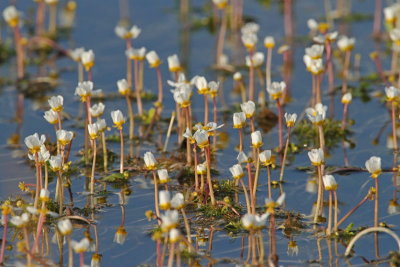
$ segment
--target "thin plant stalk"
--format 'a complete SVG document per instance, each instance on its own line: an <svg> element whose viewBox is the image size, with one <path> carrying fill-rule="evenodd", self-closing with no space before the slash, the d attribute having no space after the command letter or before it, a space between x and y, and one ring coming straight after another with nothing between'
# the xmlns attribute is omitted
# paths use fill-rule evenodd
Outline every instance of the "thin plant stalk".
<svg viewBox="0 0 400 267"><path fill-rule="evenodd" d="M23 46L21 42L21 35L20 30L18 26L17 26L13 28L14 36L14 40L16 49L17 65L17 77L18 79L22 79L25 75L24 70L24 53Z"/></svg>
<svg viewBox="0 0 400 267"><path fill-rule="evenodd" d="M255 202L253 190L253 178L252 176L251 167L250 163L247 163L248 179L248 183L250 194L251 212L251 213L255 213Z"/></svg>
<svg viewBox="0 0 400 267"><path fill-rule="evenodd" d="M141 94L141 89L139 85L140 84L139 79L139 62L138 60L134 60L134 74L135 86L135 90L137 105L138 112L139 116L142 116L143 114L143 108Z"/></svg>
<svg viewBox="0 0 400 267"><path fill-rule="evenodd" d="M163 90L162 77L160 67L156 67L157 78L158 90L158 97L157 101L159 105L158 104L157 112L158 110L158 115L161 115L163 99Z"/></svg>
<svg viewBox="0 0 400 267"><path fill-rule="evenodd" d="M333 226L334 224L333 231L335 232L337 231L338 217L338 202L336 189L333 193L334 201L334 222Z"/></svg>
<svg viewBox="0 0 400 267"><path fill-rule="evenodd" d="M34 204L34 208L37 208L38 204L40 189L39 187L40 183L41 182L39 182L41 178L40 177L40 169L39 171L40 165L38 157L38 153L36 151L35 155L35 159L36 175L36 184L35 195Z"/></svg>
<svg viewBox="0 0 400 267"><path fill-rule="evenodd" d="M283 157L281 165L281 167L279 179L282 183L283 180L284 170L285 169L287 153L290 140L291 128L292 127L288 127L288 134L285 145Z"/></svg>
<svg viewBox="0 0 400 267"><path fill-rule="evenodd" d="M358 204L342 217L336 225L336 229L349 217L361 206L369 199L370 195L370 193L368 193Z"/></svg>
<svg viewBox="0 0 400 267"><path fill-rule="evenodd" d="M254 101L255 90L254 85L254 66L252 58L253 56L253 51L250 50L249 53L250 62L249 71L249 100Z"/></svg>
<svg viewBox="0 0 400 267"><path fill-rule="evenodd" d="M134 115L133 111L132 106L130 95L128 92L126 95L125 94L128 109L129 123L129 139L132 140L133 140L134 136Z"/></svg>
<svg viewBox="0 0 400 267"><path fill-rule="evenodd" d="M43 1L38 1L37 4L36 23L35 27L35 31L36 35L40 36L41 35L44 33L44 29L45 13L45 2Z"/></svg>
<svg viewBox="0 0 400 267"><path fill-rule="evenodd" d="M221 11L221 21L220 28L217 41L216 56L216 62L217 66L220 66L220 62L222 54L223 54L224 42L227 25L227 20L225 8L224 7Z"/></svg>
<svg viewBox="0 0 400 267"><path fill-rule="evenodd" d="M56 32L57 22L57 4L53 4L49 5L50 12L49 15L49 32L50 34L54 34Z"/></svg>
<svg viewBox="0 0 400 267"><path fill-rule="evenodd" d="M63 211L64 193L64 189L62 177L62 173L63 172L59 171L57 173L57 183L56 190L58 193L59 212L60 216L62 215ZM58 192L57 190L58 188Z"/></svg>
<svg viewBox="0 0 400 267"><path fill-rule="evenodd" d="M80 267L84 267L85 266L84 261L84 252L80 252L82 253L79 253L79 257Z"/></svg>
<svg viewBox="0 0 400 267"><path fill-rule="evenodd" d="M239 151L242 152L243 152L243 129L241 128L238 129L239 133Z"/></svg>
<svg viewBox="0 0 400 267"><path fill-rule="evenodd" d="M203 95L204 99L204 124L205 126L208 122L209 104L208 106L208 95L206 94Z"/></svg>
<svg viewBox="0 0 400 267"><path fill-rule="evenodd" d="M343 95L348 92L347 91L348 84L347 83L349 67L351 55L351 51L350 50L345 52L345 59L343 67L343 72L342 89L342 95Z"/></svg>
<svg viewBox="0 0 400 267"><path fill-rule="evenodd" d="M272 52L273 47L269 47L268 49L267 47L267 52L266 69L266 87L269 88L271 84L271 70Z"/></svg>
<svg viewBox="0 0 400 267"><path fill-rule="evenodd" d="M68 250L68 267L73 267L73 251L71 241L71 236L69 235L67 236Z"/></svg>
<svg viewBox="0 0 400 267"><path fill-rule="evenodd" d="M194 164L195 180L195 191L198 191L199 189L199 176L197 172L198 161L197 154L197 149L195 144L191 147L193 147L194 155ZM202 188L204 189L204 183L203 181L203 186ZM202 179L203 180L204 182L204 179Z"/></svg>
<svg viewBox="0 0 400 267"><path fill-rule="evenodd" d="M0 254L0 264L2 264L4 260L4 254L6 243L7 232L8 228L9 214L7 213L3 215L4 222L3 225L3 231L1 247Z"/></svg>
<svg viewBox="0 0 400 267"><path fill-rule="evenodd" d="M29 251L30 251L30 248L29 239L27 227L24 226L23 229L23 233L25 245L26 250ZM31 266L32 262L32 257L30 253L27 253L27 266Z"/></svg>
<svg viewBox="0 0 400 267"><path fill-rule="evenodd" d="M192 241L190 227L189 222L187 218L186 213L184 209L185 208L181 208L180 210L182 214L182 216L184 220L185 229L187 234L187 239L190 245L191 243L192 245ZM189 252L191 252L191 246L189 246Z"/></svg>
<svg viewBox="0 0 400 267"><path fill-rule="evenodd" d="M320 103L322 102L321 89L321 81L320 76L321 75L317 74L313 76L315 76L315 86L316 96L315 94L316 98L316 103Z"/></svg>
<svg viewBox="0 0 400 267"><path fill-rule="evenodd" d="M168 261L168 267L173 267L174 258L175 254L175 243L171 243L170 246L169 256Z"/></svg>
<svg viewBox="0 0 400 267"><path fill-rule="evenodd" d="M282 113L282 109L281 105L280 100L279 98L276 99L278 111L278 126L279 144L279 151L281 151L283 147L283 122Z"/></svg>
<svg viewBox="0 0 400 267"><path fill-rule="evenodd" d="M154 188L155 207L156 214L157 218L160 218L159 203L159 198L158 185L157 176L155 171L152 171L153 176Z"/></svg>
<svg viewBox="0 0 400 267"><path fill-rule="evenodd" d="M251 208L250 201L246 187L242 179L240 179L240 183L242 187L245 197L246 205L248 214L249 213L251 212Z"/></svg>
<svg viewBox="0 0 400 267"><path fill-rule="evenodd" d="M163 152L166 152L167 150L168 145L170 136L171 136L172 129L176 114L176 113L174 110L171 115L171 117L169 125L167 132L167 133L163 149Z"/></svg>
<svg viewBox="0 0 400 267"><path fill-rule="evenodd" d="M212 98L213 100L213 120L215 123L219 123L217 121L217 101L216 96ZM216 149L217 135L216 131L215 133L214 131L213 140L213 144L214 150Z"/></svg>
<svg viewBox="0 0 400 267"><path fill-rule="evenodd" d="M185 113L186 123L186 127L191 131L192 128L192 124L190 116L189 107L187 107L183 109L182 112ZM187 164L190 165L191 165L192 161L191 146L190 142L187 138L186 146L187 148Z"/></svg>
<svg viewBox="0 0 400 267"><path fill-rule="evenodd" d="M122 128L122 126L120 130L119 129L120 137L120 173L122 174L124 171L124 138Z"/></svg>
<svg viewBox="0 0 400 267"><path fill-rule="evenodd" d="M333 194L332 190L329 191L328 214L328 225L327 232L326 232L328 236L331 234L332 230L332 208Z"/></svg>
<svg viewBox="0 0 400 267"><path fill-rule="evenodd" d="M205 156L206 156L207 168L207 182L208 184L211 201L212 206L215 206L216 202L214 195L214 191L212 182L211 177L211 159L210 150L209 146L208 146L204 148Z"/></svg>
<svg viewBox="0 0 400 267"><path fill-rule="evenodd" d="M396 71L398 64L398 60L399 52L395 50L394 50L392 54L391 65L391 77L394 81L395 79Z"/></svg>
<svg viewBox="0 0 400 267"><path fill-rule="evenodd" d="M376 37L380 35L381 28L382 12L382 0L375 0L375 10L374 14L373 31L373 36L377 36Z"/></svg>
<svg viewBox="0 0 400 267"><path fill-rule="evenodd" d="M260 160L259 158L260 148L257 148L256 151L256 169L254 181L253 188L253 195L254 199L257 199L256 195L258 183L260 167Z"/></svg>
<svg viewBox="0 0 400 267"><path fill-rule="evenodd" d="M379 222L379 218L378 214L379 210L379 189L378 178L379 177L375 178L375 190L376 190L375 194L374 211L374 227L378 227Z"/></svg>
<svg viewBox="0 0 400 267"><path fill-rule="evenodd" d="M270 165L267 165L267 175L268 191L268 198L271 199L272 199L272 195L271 180L271 172Z"/></svg>
<svg viewBox="0 0 400 267"><path fill-rule="evenodd" d="M101 133L101 137L103 153L103 164L104 172L107 173L108 171L108 159L107 146L106 142L105 133L103 130Z"/></svg>
<svg viewBox="0 0 400 267"><path fill-rule="evenodd" d="M93 157L91 173L90 188L90 194L92 195L94 194L95 174L96 159L97 153L97 144L96 139L93 139L92 141Z"/></svg>
<svg viewBox="0 0 400 267"><path fill-rule="evenodd" d="M348 114L348 108L349 104L347 103L346 102L343 106L343 115L341 128L343 131L346 127L347 118Z"/></svg>
<svg viewBox="0 0 400 267"><path fill-rule="evenodd" d="M320 215L322 207L321 202L323 203L323 184L321 167L319 166L317 166L318 178L318 191L316 208L314 216L314 221L313 221L315 224L318 223L318 216Z"/></svg>
<svg viewBox="0 0 400 267"><path fill-rule="evenodd" d="M398 150L398 146L396 130L397 129L396 124L396 106L395 101L391 101L391 113L392 125L393 143L393 148L396 152Z"/></svg>

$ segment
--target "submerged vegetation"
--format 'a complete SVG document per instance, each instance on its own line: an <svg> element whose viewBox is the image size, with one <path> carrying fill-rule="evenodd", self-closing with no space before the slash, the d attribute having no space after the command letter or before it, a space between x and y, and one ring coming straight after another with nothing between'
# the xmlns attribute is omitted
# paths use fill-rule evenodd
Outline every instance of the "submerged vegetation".
<svg viewBox="0 0 400 267"><path fill-rule="evenodd" d="M370 263L398 265L400 246L398 225L400 210L398 199L400 176L398 156L400 85L400 1L385 7L377 0L374 15L352 11L351 1L324 1L324 9L307 21L308 33L294 31L296 8L292 0L278 1L206 0L195 3L185 0L175 1L182 38L181 51L166 58L140 44L143 33L157 35L157 31L150 26L139 27L130 23L128 0L119 0L120 21L114 30L122 48L118 52L123 61L114 54L106 58L92 49L70 47L80 3L74 1L38 0L30 5L15 1L3 7L0 44L0 67L8 72L0 76L0 97L16 97L15 114L12 121L18 126L6 142L15 154L23 149L22 158L35 181L18 180L18 188L0 196L1 212L0 266L85 266L90 261L92 267L120 262L124 265L181 266L236 264L242 266L279 266L283 264L321 264ZM189 34L204 34L204 28L215 41L214 55L195 53L200 62L209 61L206 72L211 81L198 70L191 78ZM281 11L283 33L266 36L259 42L264 27L245 7L258 5L273 12ZM349 36L345 26L373 20L373 40L365 37L361 41ZM108 73L100 73L100 65L111 61L123 66L123 73L117 73L113 90L102 80ZM373 232L373 242L354 247L358 239ZM386 135L386 148L381 150L364 146L378 143ZM376 40L376 52L357 48ZM148 46L163 51L161 36ZM303 63L298 62L298 47L304 48ZM370 59L372 65L364 69L361 56ZM397 247L385 239L379 233L386 234L395 240ZM35 129L30 134L23 130L24 122ZM388 114L373 114L375 109ZM40 113L40 120L30 113ZM161 25L163 17L154 21Z"/></svg>

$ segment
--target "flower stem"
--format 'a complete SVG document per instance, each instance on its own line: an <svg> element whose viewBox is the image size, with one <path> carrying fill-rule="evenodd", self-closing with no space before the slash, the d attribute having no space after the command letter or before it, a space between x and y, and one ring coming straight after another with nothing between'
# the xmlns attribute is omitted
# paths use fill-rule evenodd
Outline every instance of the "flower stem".
<svg viewBox="0 0 400 267"><path fill-rule="evenodd" d="M242 188L244 192L246 202L247 212L250 213L251 213L251 207L249 198L247 190L245 185L242 179L240 179L240 183L242 186Z"/></svg>
<svg viewBox="0 0 400 267"><path fill-rule="evenodd" d="M396 152L398 149L397 137L396 130L397 130L396 123L396 108L395 101L391 101L391 109L392 125L393 143L393 148Z"/></svg>
<svg viewBox="0 0 400 267"><path fill-rule="evenodd" d="M7 213L8 214L4 214L4 223L2 240L0 254L0 264L2 264L4 260L4 254L6 243L6 239L8 227L9 214Z"/></svg>
<svg viewBox="0 0 400 267"><path fill-rule="evenodd" d="M101 134L102 143L103 155L103 164L104 172L107 173L108 171L108 158L107 147L105 135L105 134L104 130Z"/></svg>
<svg viewBox="0 0 400 267"><path fill-rule="evenodd" d="M211 177L211 163L210 154L210 150L209 146L208 146L204 148L204 150L205 154L207 163L207 181L209 189L211 201L212 206L215 206L216 203L214 195L214 191L212 182Z"/></svg>
<svg viewBox="0 0 400 267"><path fill-rule="evenodd" d="M287 153L290 140L291 129L292 128L288 127L288 135L286 141L283 157L281 165L280 175L279 179L282 183L283 179L284 169L285 169Z"/></svg>
<svg viewBox="0 0 400 267"><path fill-rule="evenodd" d="M279 144L279 150L281 153L281 151L283 147L283 133L282 116L282 108L280 102L280 98L276 99L278 111L278 126Z"/></svg>
<svg viewBox="0 0 400 267"><path fill-rule="evenodd" d="M158 185L157 176L155 171L152 171L153 175L154 189L155 206L156 215L159 219L160 218L159 203L159 198Z"/></svg>
<svg viewBox="0 0 400 267"><path fill-rule="evenodd" d="M129 139L132 140L133 140L134 136L134 115L133 111L130 97L129 93L127 94L126 95L126 100L128 109L129 123Z"/></svg>
<svg viewBox="0 0 400 267"><path fill-rule="evenodd" d="M122 174L124 171L124 140L122 128L119 130L120 134L120 173Z"/></svg>
<svg viewBox="0 0 400 267"><path fill-rule="evenodd" d="M90 194L93 195L94 193L94 189L95 177L94 179L95 173L96 158L97 152L96 154L97 148L96 139L93 139L92 141L93 157L91 173L90 188Z"/></svg>

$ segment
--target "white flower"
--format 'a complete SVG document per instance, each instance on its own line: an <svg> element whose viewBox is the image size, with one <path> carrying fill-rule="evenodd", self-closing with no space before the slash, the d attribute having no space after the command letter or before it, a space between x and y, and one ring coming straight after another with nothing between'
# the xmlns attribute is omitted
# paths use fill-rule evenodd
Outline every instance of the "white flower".
<svg viewBox="0 0 400 267"><path fill-rule="evenodd" d="M15 6L11 5L10 5L3 10L3 17L9 26L13 28L19 25L20 19L20 12L17 10Z"/></svg>
<svg viewBox="0 0 400 267"><path fill-rule="evenodd" d="M120 130L122 129L122 125L124 124L126 120L121 111L120 110L116 110L111 112L111 116L115 127Z"/></svg>
<svg viewBox="0 0 400 267"><path fill-rule="evenodd" d="M175 54L171 56L167 57L169 69L171 72L177 72L182 70L178 56Z"/></svg>
<svg viewBox="0 0 400 267"><path fill-rule="evenodd" d="M176 193L171 200L171 207L175 209L181 209L183 208L185 203L184 202L184 197L182 193Z"/></svg>
<svg viewBox="0 0 400 267"><path fill-rule="evenodd" d="M247 23L241 27L241 33L244 34L257 34L260 28L260 27L257 23L251 22L249 22Z"/></svg>
<svg viewBox="0 0 400 267"><path fill-rule="evenodd" d="M171 205L170 200L171 199L170 192L165 190L161 190L160 192L159 190L159 207L164 210L168 210L169 209Z"/></svg>
<svg viewBox="0 0 400 267"><path fill-rule="evenodd" d="M59 112L63 110L63 97L60 95L56 96L52 96L48 101L49 104L52 110L56 112Z"/></svg>
<svg viewBox="0 0 400 267"><path fill-rule="evenodd" d="M230 173L231 172L233 178L235 179L239 179L243 177L244 175L243 169L242 168L240 164L236 164L234 165L230 168L229 169Z"/></svg>
<svg viewBox="0 0 400 267"><path fill-rule="evenodd" d="M50 160L49 161L51 169L55 172L60 171L62 168L62 159L60 155L56 155L58 156L51 156Z"/></svg>
<svg viewBox="0 0 400 267"><path fill-rule="evenodd" d="M90 138L91 139L93 140L97 138L99 133L99 131L98 124L96 123L91 123L93 124L88 124L88 131Z"/></svg>
<svg viewBox="0 0 400 267"><path fill-rule="evenodd" d="M291 114L289 113L285 113L284 115L286 122L287 127L293 127L295 123L297 118L297 114L295 113Z"/></svg>
<svg viewBox="0 0 400 267"><path fill-rule="evenodd" d="M246 120L246 116L244 112L233 113L233 128L243 128L245 125Z"/></svg>
<svg viewBox="0 0 400 267"><path fill-rule="evenodd" d="M257 230L261 229L265 226L266 222L267 219L269 215L268 213L261 215L255 214L251 214L247 213L242 217L241 222L243 226L246 230Z"/></svg>
<svg viewBox="0 0 400 267"><path fill-rule="evenodd" d="M101 255L96 253L95 252L92 256L91 261L91 266L89 267L100 267Z"/></svg>
<svg viewBox="0 0 400 267"><path fill-rule="evenodd" d="M312 31L316 31L318 28L318 22L314 19L309 19L308 21L307 19L307 24L308 28Z"/></svg>
<svg viewBox="0 0 400 267"><path fill-rule="evenodd" d="M76 88L75 93L75 95L79 95L81 99L82 102L86 102L89 96L90 97L92 95L93 91L93 82L89 81L83 81L85 82L80 82Z"/></svg>
<svg viewBox="0 0 400 267"><path fill-rule="evenodd" d="M272 201L274 200L268 198L266 199L265 200L265 204L267 209L267 213L273 214L275 209L275 208L279 207L284 203L286 194L284 193L282 193L278 198L276 201Z"/></svg>
<svg viewBox="0 0 400 267"><path fill-rule="evenodd" d="M199 129L194 133L193 137L196 141L196 142L199 147L200 148L204 148L209 145L208 135L207 131L203 130L204 129Z"/></svg>
<svg viewBox="0 0 400 267"><path fill-rule="evenodd" d="M264 46L267 48L274 48L275 44L275 42L274 37L270 36L266 36L264 39Z"/></svg>
<svg viewBox="0 0 400 267"><path fill-rule="evenodd" d="M250 101L245 102L240 105L241 107L242 113L243 111L246 117L247 118L252 118L255 112L255 110L256 106L254 102L250 100Z"/></svg>
<svg viewBox="0 0 400 267"><path fill-rule="evenodd" d="M371 175L372 178L377 178L381 173L382 172L381 167L381 159L380 157L372 156L371 158L367 160L365 164L366 168Z"/></svg>
<svg viewBox="0 0 400 267"><path fill-rule="evenodd" d="M337 190L338 185L333 175L325 175L321 178L323 178L323 182L325 190L329 191L333 191Z"/></svg>
<svg viewBox="0 0 400 267"><path fill-rule="evenodd" d="M385 91L387 98L388 101L394 101L400 94L400 90L397 88L393 86L389 86L391 87L387 87L386 86Z"/></svg>
<svg viewBox="0 0 400 267"><path fill-rule="evenodd" d="M96 118L102 116L104 112L105 106L104 104L100 102L101 103L95 104L89 109L92 117Z"/></svg>
<svg viewBox="0 0 400 267"><path fill-rule="evenodd" d="M344 104L350 104L352 100L352 95L349 91L348 93L345 93L342 97L341 102Z"/></svg>
<svg viewBox="0 0 400 267"><path fill-rule="evenodd" d="M155 159L153 154L150 152L146 152L144 155L144 159L146 167L149 170L155 170L156 168L157 163L156 159Z"/></svg>
<svg viewBox="0 0 400 267"><path fill-rule="evenodd" d="M207 94L209 89L207 81L205 77L201 76L195 76L191 81L196 87L198 91L199 94Z"/></svg>
<svg viewBox="0 0 400 267"><path fill-rule="evenodd" d="M313 149L310 151L308 153L309 158L313 166L318 166L322 164L323 164L324 160L324 153L322 149L320 148L318 149Z"/></svg>
<svg viewBox="0 0 400 267"><path fill-rule="evenodd" d="M207 171L206 164L201 163L199 164L198 164L196 168L197 174L206 174Z"/></svg>
<svg viewBox="0 0 400 267"><path fill-rule="evenodd" d="M41 164L43 164L48 161L50 157L50 153L43 144L40 148L40 151L37 153L38 157L38 162ZM33 154L28 154L28 158L33 161L36 160L36 156Z"/></svg>
<svg viewBox="0 0 400 267"><path fill-rule="evenodd" d="M287 250L287 254L290 256L297 256L299 252L299 248L296 241L290 240L292 241L289 241Z"/></svg>
<svg viewBox="0 0 400 267"><path fill-rule="evenodd" d="M321 103L317 103L314 108L307 108L306 111L307 116L311 122L318 125L322 123L325 119L326 116L327 106L322 105Z"/></svg>
<svg viewBox="0 0 400 267"><path fill-rule="evenodd" d="M398 203L397 204L396 200L390 200L389 203L387 211L390 215L399 213L400 211L400 207Z"/></svg>
<svg viewBox="0 0 400 267"><path fill-rule="evenodd" d="M383 9L385 18L385 21L390 24L394 23L396 21L396 17L399 16L398 13L400 10L400 5L398 4L394 4L392 5L387 7Z"/></svg>
<svg viewBox="0 0 400 267"><path fill-rule="evenodd" d="M43 135L39 136L36 132L35 134L28 136L24 139L24 141L29 150L32 154L34 154L40 151L41 147L44 143L46 141L46 137Z"/></svg>
<svg viewBox="0 0 400 267"><path fill-rule="evenodd" d="M305 54L309 56L313 59L318 59L322 57L324 50L324 46L322 45L315 44L310 47L306 48L305 49Z"/></svg>
<svg viewBox="0 0 400 267"><path fill-rule="evenodd" d="M96 122L97 126L99 132L103 132L105 131L107 127L105 119L100 119Z"/></svg>
<svg viewBox="0 0 400 267"><path fill-rule="evenodd" d="M235 72L233 76L233 78L235 81L239 81L242 80L242 74L239 72Z"/></svg>
<svg viewBox="0 0 400 267"><path fill-rule="evenodd" d="M159 182L162 184L169 182L171 180L168 174L168 173L167 169L159 169L161 170L157 170L157 173L159 178Z"/></svg>
<svg viewBox="0 0 400 267"><path fill-rule="evenodd" d="M76 48L72 50L69 50L68 53L71 58L75 61L77 62L81 62L81 57L82 53L86 50L82 47L80 48Z"/></svg>
<svg viewBox="0 0 400 267"><path fill-rule="evenodd" d="M79 242L78 242L74 240L71 241L71 245L75 253L83 253L87 251L89 249L90 243L89 239L85 237Z"/></svg>
<svg viewBox="0 0 400 267"><path fill-rule="evenodd" d="M57 136L57 140L60 144L61 146L65 146L69 144L74 136L74 133L71 131L61 130L57 130L56 135Z"/></svg>
<svg viewBox="0 0 400 267"><path fill-rule="evenodd" d="M175 90L172 90L173 96L175 101L180 107L184 108L190 106L191 102L192 89L190 85L188 84L181 84L176 87Z"/></svg>
<svg viewBox="0 0 400 267"><path fill-rule="evenodd" d="M212 81L208 83L208 87L209 89L208 93L214 98L215 97L218 95L219 83L219 82Z"/></svg>
<svg viewBox="0 0 400 267"><path fill-rule="evenodd" d="M222 9L226 7L228 3L228 0L212 0L215 5L219 8Z"/></svg>
<svg viewBox="0 0 400 267"><path fill-rule="evenodd" d="M337 44L340 50L343 51L350 51L354 48L355 42L355 38L350 38L346 36L341 36L337 42Z"/></svg>
<svg viewBox="0 0 400 267"><path fill-rule="evenodd" d="M20 228L24 227L29 223L30 217L28 213L24 213L20 216L12 216L10 220L11 223L17 227Z"/></svg>
<svg viewBox="0 0 400 267"><path fill-rule="evenodd" d="M251 65L251 63L254 68L260 67L263 64L264 60L264 53L260 52L255 52L251 58L251 62L249 56L246 56L245 61L246 59L246 66L250 67Z"/></svg>
<svg viewBox="0 0 400 267"><path fill-rule="evenodd" d="M63 236L72 234L73 228L71 221L68 219L61 219L63 220L59 220L57 224L58 229Z"/></svg>
<svg viewBox="0 0 400 267"><path fill-rule="evenodd" d="M43 201L47 201L51 198L49 198L50 194L49 190L48 190L44 188L42 188L40 192L39 199Z"/></svg>
<svg viewBox="0 0 400 267"><path fill-rule="evenodd" d="M132 26L130 30L129 30L122 26L116 26L114 30L117 36L123 39L134 39L138 37L142 30L135 25L133 26Z"/></svg>
<svg viewBox="0 0 400 267"><path fill-rule="evenodd" d="M284 90L285 90L286 86L285 82L281 81L283 82L272 82L272 83L267 89L268 92L271 98L275 100L279 99L283 94Z"/></svg>
<svg viewBox="0 0 400 267"><path fill-rule="evenodd" d="M177 210L167 210L164 215L161 215L161 220L162 222L161 227L164 232L168 232L170 230L174 228L178 225L179 219L179 214Z"/></svg>
<svg viewBox="0 0 400 267"><path fill-rule="evenodd" d="M51 124L57 124L59 120L58 117L58 113L54 111L51 109L45 112L43 117L47 120L46 121L50 123Z"/></svg>
<svg viewBox="0 0 400 267"><path fill-rule="evenodd" d="M251 133L251 142L253 147L258 148L262 146L263 145L262 136L260 131L256 131Z"/></svg>
<svg viewBox="0 0 400 267"><path fill-rule="evenodd" d="M242 34L241 38L244 45L249 51L251 51L255 50L255 47L257 43L258 39L256 34L252 33L246 33Z"/></svg>
<svg viewBox="0 0 400 267"><path fill-rule="evenodd" d="M239 163L239 164L246 163L250 162L249 161L249 159L247 155L243 152L239 152L238 157L237 155L237 159Z"/></svg>
<svg viewBox="0 0 400 267"><path fill-rule="evenodd" d="M94 52L91 50L90 50L83 52L81 55L81 61L84 66L86 70L87 71L88 71L94 66L95 56Z"/></svg>
<svg viewBox="0 0 400 267"><path fill-rule="evenodd" d="M146 58L151 68L155 68L159 66L161 63L161 62L156 52L155 51L151 51L146 54Z"/></svg>
<svg viewBox="0 0 400 267"><path fill-rule="evenodd" d="M129 86L129 85L126 79L120 79L122 80L118 80L117 83L118 90L121 95L128 95L130 93L131 89Z"/></svg>
<svg viewBox="0 0 400 267"><path fill-rule="evenodd" d="M180 235L181 237L180 231L175 228L174 228L170 230L169 235L169 242L171 243L175 243L179 241L180 239Z"/></svg>
<svg viewBox="0 0 400 267"><path fill-rule="evenodd" d="M138 48L140 49L135 49L131 47L132 48L128 48L125 53L128 58L132 60L144 60L145 58L146 52L146 48L144 47Z"/></svg>
<svg viewBox="0 0 400 267"><path fill-rule="evenodd" d="M259 159L262 165L263 164L265 166L270 166L268 165L274 164L274 156L273 158L271 150L265 150L259 153Z"/></svg>

